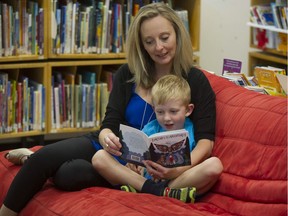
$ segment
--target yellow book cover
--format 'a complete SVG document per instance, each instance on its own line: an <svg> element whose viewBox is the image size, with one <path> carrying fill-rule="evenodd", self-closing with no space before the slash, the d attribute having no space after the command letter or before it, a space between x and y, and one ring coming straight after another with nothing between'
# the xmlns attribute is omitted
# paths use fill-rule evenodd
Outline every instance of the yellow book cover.
<svg viewBox="0 0 288 216"><path fill-rule="evenodd" d="M259 86L265 87L270 92L281 93L282 91L281 85L280 84L276 76L276 74L273 70L266 67L255 67L254 72L256 78L258 82Z"/></svg>

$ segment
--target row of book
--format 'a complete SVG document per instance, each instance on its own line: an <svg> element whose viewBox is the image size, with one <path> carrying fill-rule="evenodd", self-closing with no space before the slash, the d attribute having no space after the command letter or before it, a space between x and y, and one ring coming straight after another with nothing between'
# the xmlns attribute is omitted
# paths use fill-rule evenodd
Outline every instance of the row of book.
<svg viewBox="0 0 288 216"><path fill-rule="evenodd" d="M109 71L105 72L105 82L97 81L96 72L80 72L76 74L53 71L51 87L51 118L48 120L51 125L51 131L66 128L90 128L99 127L104 117L110 93L113 83L113 72ZM0 73L0 134L33 131L44 131L46 126L46 89L44 85L35 81L31 78L22 75L19 82L8 76L8 73Z"/></svg>
<svg viewBox="0 0 288 216"><path fill-rule="evenodd" d="M245 74L241 73L236 73L230 72L222 74L222 78L223 77L227 79L240 86L242 86L250 90L251 90L265 94L277 96L287 96L287 77L286 70L282 68L280 68L269 66L256 66L254 69L254 76L247 77Z"/></svg>
<svg viewBox="0 0 288 216"><path fill-rule="evenodd" d="M287 48L287 33L276 32L264 29L256 28L254 28L252 29L253 33L252 44L262 49L266 48L273 49L278 50L276 51L282 52L284 53L288 51Z"/></svg>
<svg viewBox="0 0 288 216"><path fill-rule="evenodd" d="M250 21L253 23L265 26L270 26L275 27L279 29L283 29L288 30L288 12L287 1L277 0L276 2L272 2L269 4L258 5L254 5L250 7ZM260 48L266 48L275 49L281 52L287 52L287 33L280 32L274 31L258 28L253 28L253 44Z"/></svg>
<svg viewBox="0 0 288 216"><path fill-rule="evenodd" d="M54 71L52 77L51 100L51 110L52 115L51 120L52 130L66 128L91 128L100 126L105 114L106 107L111 89L111 82L97 82L96 73L87 71L75 74L69 73L62 73ZM111 81L112 79L113 73L109 73Z"/></svg>
<svg viewBox="0 0 288 216"><path fill-rule="evenodd" d="M71 0L62 1L54 0L52 10L52 27L53 53L57 54L90 53L106 53L111 52L118 53L123 51L123 31L122 27L123 17L122 11L123 13L122 5L117 3L110 4L110 0L105 2L94 0L82 2L80 1L74 2Z"/></svg>
<svg viewBox="0 0 288 216"><path fill-rule="evenodd" d="M13 79L9 79L7 73L0 73L0 134L14 132L23 132L35 130L41 131L45 129L45 98L46 90L44 85L24 76L21 77L21 81L17 81Z"/></svg>
<svg viewBox="0 0 288 216"><path fill-rule="evenodd" d="M0 56L34 55L43 55L44 43L44 12L43 8L39 7L38 2L30 0L20 0L15 3L11 2L0 2Z"/></svg>
<svg viewBox="0 0 288 216"><path fill-rule="evenodd" d="M100 54L124 52L124 46L129 27L132 19L138 12L140 8L144 5L143 1L135 0L129 0L125 1L121 5L118 1L108 0L91 0L87 1L57 0L52 0L52 41L53 46L52 51L55 54L68 54L81 53L88 54L93 53ZM177 12L184 22L189 31L187 10L177 11ZM171 1L154 1L146 1L145 4L155 2L165 2L172 5Z"/></svg>
<svg viewBox="0 0 288 216"><path fill-rule="evenodd" d="M288 12L287 1L279 1L279 0L275 2L271 2L270 4L259 5L255 5L250 7L250 19L252 23L254 23L267 26L274 26L277 28L284 29L288 29Z"/></svg>
<svg viewBox="0 0 288 216"><path fill-rule="evenodd" d="M127 0L120 4L116 1L110 0L51 0L51 27L52 49L52 53L56 54L91 53L96 53L101 54L110 52L115 53L124 52L124 43L131 21L140 8L144 5L143 1L135 0ZM40 8L38 1L30 0L20 0L15 3L7 1L0 2L0 56L37 55L43 55L44 51L44 37L44 28L48 27L44 22L44 12L47 13L41 6ZM183 20L188 28L187 10L182 11L178 11L180 17L184 16ZM156 2L164 2L172 6L172 1L167 1L145 1L145 4Z"/></svg>

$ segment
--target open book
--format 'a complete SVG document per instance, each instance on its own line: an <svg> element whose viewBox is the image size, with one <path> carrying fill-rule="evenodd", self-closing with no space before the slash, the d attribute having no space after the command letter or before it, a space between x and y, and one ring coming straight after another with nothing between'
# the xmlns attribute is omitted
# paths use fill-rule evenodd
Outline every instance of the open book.
<svg viewBox="0 0 288 216"><path fill-rule="evenodd" d="M154 134L148 137L145 133L137 129L121 124L120 127L120 135L119 135L122 146L121 153L122 151L122 158L126 161L138 165L144 166L142 160L151 160L160 164L165 167L174 167L187 165L191 165L190 151L189 142L188 132L184 129L179 130L169 131Z"/></svg>

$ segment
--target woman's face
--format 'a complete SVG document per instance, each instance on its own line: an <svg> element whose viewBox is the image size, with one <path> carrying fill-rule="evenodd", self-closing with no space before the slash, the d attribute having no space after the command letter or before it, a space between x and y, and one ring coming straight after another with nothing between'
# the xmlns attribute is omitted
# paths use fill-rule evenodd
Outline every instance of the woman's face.
<svg viewBox="0 0 288 216"><path fill-rule="evenodd" d="M172 64L175 55L176 49L176 34L172 25L169 21L161 16L159 16L146 20L142 23L140 31L141 35L141 39L145 49L156 64L162 65Z"/></svg>

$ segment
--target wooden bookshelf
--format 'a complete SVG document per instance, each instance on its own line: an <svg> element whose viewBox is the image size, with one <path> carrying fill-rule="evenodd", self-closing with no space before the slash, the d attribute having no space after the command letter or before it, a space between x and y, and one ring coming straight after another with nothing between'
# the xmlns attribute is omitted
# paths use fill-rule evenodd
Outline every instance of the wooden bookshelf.
<svg viewBox="0 0 288 216"><path fill-rule="evenodd" d="M253 51L249 52L248 73L250 76L254 75L253 73L255 65L256 66L271 66L278 67L286 69L286 74L287 72L287 44L286 46L286 50L280 50L276 47L272 48L263 47L259 47L258 45L253 42L255 37L254 33L256 29L258 29L262 31L267 31L271 32L272 35L273 33L275 38L279 34L286 35L286 41L287 39L288 30L286 29L280 28L276 26L266 25L255 23L254 23L250 20L251 21L246 24L251 27L250 28L250 47L256 49L258 49L258 51ZM275 2L275 0L251 0L250 4L251 6L264 5L269 5L273 2Z"/></svg>
<svg viewBox="0 0 288 216"><path fill-rule="evenodd" d="M103 54L97 54L93 53L85 54L81 53L65 54L55 54L53 51L52 32L53 21L52 4L53 0L49 1L45 0L37 0L38 8L43 8L43 30L41 33L43 36L43 49L41 54L22 53L16 52L10 55L3 55L1 51L0 62L0 73L7 73L10 80L11 79L19 80L22 75L40 83L45 87L45 126L43 129L35 130L0 133L0 140L4 140L12 138L19 138L45 136L55 134L68 134L83 133L99 129L99 127L77 128L70 127L57 129L52 129L51 116L51 105L52 90L51 82L53 71L60 71L64 74L70 72L76 74L83 68L88 68L92 71L97 74L100 81L106 81L103 79L106 69L118 67L126 62L124 49L122 52L116 53L111 52ZM193 0L189 1L183 0L171 0L174 9L184 9L188 10L189 31L194 51L199 51L200 17L200 7L201 0ZM17 6L26 1L28 4L29 0L18 1L20 0L0 1L1 4L5 3L13 7L13 11L17 11ZM195 65L199 64L199 56L194 56ZM113 1L123 5L125 1L123 0L115 0ZM145 5L151 1L143 0ZM72 0L73 4L78 0ZM27 14L29 10L26 8Z"/></svg>
<svg viewBox="0 0 288 216"><path fill-rule="evenodd" d="M36 15L31 17L31 28L28 33L28 24L22 21L25 14L27 20L28 9L30 12L31 5L27 4L26 10L19 10L18 8L23 6L26 0L20 0L22 1L14 0L10 1L0 1L1 5L1 9L2 19L1 28L3 29L2 33L3 37L1 39L3 46L0 47L0 63L13 62L20 61L37 61L47 59L47 51L48 34L47 29L48 29L46 24L48 20L47 13L48 1L40 0L36 0L37 6L38 9ZM14 23L12 24L8 21L9 17L18 17L19 26L25 25L26 31L26 35L20 26L18 30L12 29L8 27L9 30L4 31L5 27L4 23L9 23L9 25L17 25ZM31 47L33 35L40 38L42 43L44 48L41 49L39 48L33 52ZM8 6L12 7L13 14L8 15ZM39 19L43 25L36 25L36 19ZM6 14L4 11L4 5L7 6ZM38 36L36 36L37 28L39 28ZM41 43L39 38L38 44L34 46L37 46ZM42 50L41 53L37 51ZM5 55L1 53L8 53ZM17 16L15 15L18 11ZM43 28L38 27L42 26ZM27 38L30 37L30 39Z"/></svg>
<svg viewBox="0 0 288 216"><path fill-rule="evenodd" d="M249 52L248 65L249 63L249 76L253 76L254 74L254 68L257 66L272 66L280 68L284 68L286 71L287 73L288 69L287 63L287 59L286 57L282 57L274 54L274 55L272 54L259 51L255 51L253 52Z"/></svg>

